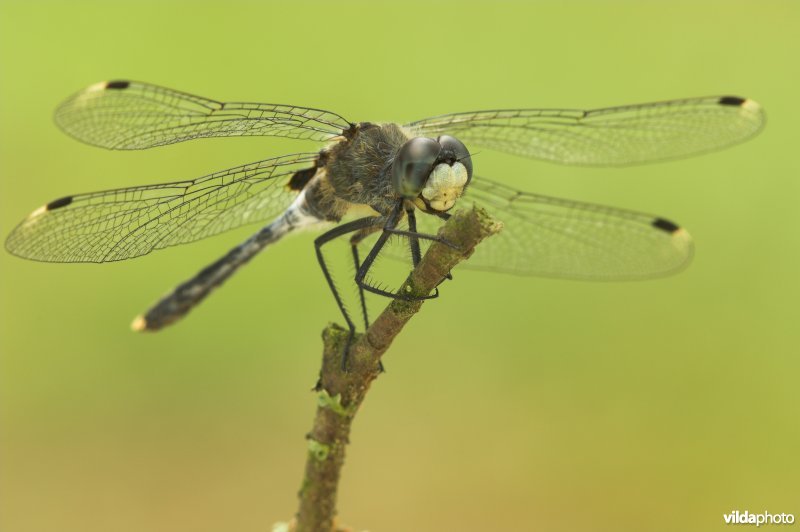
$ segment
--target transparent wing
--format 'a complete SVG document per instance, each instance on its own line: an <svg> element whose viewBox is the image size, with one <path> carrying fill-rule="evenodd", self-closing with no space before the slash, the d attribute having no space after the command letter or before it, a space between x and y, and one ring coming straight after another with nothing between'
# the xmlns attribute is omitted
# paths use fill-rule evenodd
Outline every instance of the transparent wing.
<svg viewBox="0 0 800 532"><path fill-rule="evenodd" d="M19 224L6 240L6 247L11 253L29 259L52 262L102 262L122 260L146 254L152 250L195 241L242 225L271 219L288 206L296 194L285 186L287 180L279 178L309 167L316 159L316 153L303 153L278 157L217 172L197 179L170 183L140 186L64 197L51 202L35 211Z"/></svg>
<svg viewBox="0 0 800 532"><path fill-rule="evenodd" d="M684 268L691 259L693 248L689 233L666 219L631 211L555 198L518 191L481 177L474 177L460 205L474 203L486 209L497 219L504 223L503 231L477 246L474 255L460 267L520 275L589 280L627 280L644 279L672 274ZM432 216L419 215L418 220L419 230L435 234L442 221Z"/></svg>
<svg viewBox="0 0 800 532"><path fill-rule="evenodd" d="M277 136L324 141L333 138L349 127L348 121L337 114L322 110L288 105L231 102L225 103L148 84L130 81L112 81L95 84L75 94L60 105L55 112L56 123L68 134L88 144L111 149L142 149L199 138L237 136Z"/></svg>
<svg viewBox="0 0 800 532"><path fill-rule="evenodd" d="M601 166L610 165L627 165L688 156L718 149L744 141L758 133L765 123L765 113L756 101L730 96L719 96L659 102L591 110L566 110L526 109L483 111L451 114L417 121L406 125L418 134L432 137L442 134L456 136L468 146L481 146L518 155L565 164Z"/></svg>

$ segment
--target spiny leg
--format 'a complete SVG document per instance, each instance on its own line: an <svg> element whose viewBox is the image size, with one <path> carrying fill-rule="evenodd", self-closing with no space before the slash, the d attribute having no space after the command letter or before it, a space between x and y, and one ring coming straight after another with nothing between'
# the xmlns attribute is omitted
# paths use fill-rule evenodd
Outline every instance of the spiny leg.
<svg viewBox="0 0 800 532"><path fill-rule="evenodd" d="M408 231L385 229L377 241L359 269L356 279L356 283L366 291L378 295L394 299L398 299L410 301L421 300L434 299L439 296L438 287L433 294L425 296L409 296L387 291L368 284L365 280L378 255L392 234L396 234L438 242L447 245L451 245L450 243L436 235L432 235L423 233L412 233Z"/></svg>
<svg viewBox="0 0 800 532"><path fill-rule="evenodd" d="M421 252L419 242L419 238L416 236L410 236L409 240L412 258L413 266L415 269L421 260ZM415 209L413 205L407 205L405 210L408 218L408 223L409 231L413 233L418 233L417 229L416 220ZM452 275L450 272L438 283L441 284L445 279L452 280ZM445 221L450 218L450 215L442 212L439 216L443 218ZM437 285L433 297L436 298L439 294Z"/></svg>
<svg viewBox="0 0 800 532"><path fill-rule="evenodd" d="M350 241L356 274L358 272L361 265L358 248L358 246L366 237L375 232L381 230L377 224L360 230L351 237ZM365 298L364 288L358 285L362 314L365 325L365 329L369 327L368 313Z"/></svg>
<svg viewBox="0 0 800 532"><path fill-rule="evenodd" d="M438 217L445 221L449 220L452 215L444 212L434 212L433 214ZM443 283L445 279L449 280L453 280L452 272L448 272L448 274L442 280ZM416 220L413 222L416 223Z"/></svg>
<svg viewBox="0 0 800 532"><path fill-rule="evenodd" d="M387 229L395 228L400 219L403 209L403 202L400 201L392 214L386 221L382 228L382 232L359 268L356 275L355 280L358 286L362 289L383 296L397 299L397 295L374 287L365 282L365 278L375 261L378 255L385 245L392 234Z"/></svg>
<svg viewBox="0 0 800 532"><path fill-rule="evenodd" d="M375 294L394 299L411 300L419 300L432 299L438 297L438 289L431 295L413 297L386 291L372 286L366 283L365 279L374 262L391 235L395 234L409 237L411 239L425 239L441 243L457 249L455 245L442 238L437 235L433 235L396 229L397 221L398 223L400 209L398 209L395 215L388 220L384 226L383 231L375 244L372 248L359 269L356 278L356 283L365 290Z"/></svg>
<svg viewBox="0 0 800 532"><path fill-rule="evenodd" d="M359 297L361 308L362 316L364 320L365 329L369 328L369 322L364 291L362 287L358 286L359 293ZM360 266L360 261L358 249L358 245L353 243L351 238L351 247L352 255L356 273Z"/></svg>
<svg viewBox="0 0 800 532"><path fill-rule="evenodd" d="M418 238L415 236L411 236L409 239L410 248L412 257L413 266L415 269L421 260L421 252ZM409 231L413 233L417 233L415 210L414 205L406 206L405 210L408 220Z"/></svg>
<svg viewBox="0 0 800 532"><path fill-rule="evenodd" d="M415 236L409 238L411 247L412 259L414 262L414 268L419 263L421 254L419 247L418 238ZM409 230L414 233L418 233L416 226L416 222L415 209L411 206L406 206L406 213L408 217ZM448 213L435 213L435 215L440 218L446 221L452 216ZM448 272L439 284L440 284L446 280L453 280L452 272ZM438 296L438 288L435 294L435 296Z"/></svg>
<svg viewBox="0 0 800 532"><path fill-rule="evenodd" d="M347 356L350 344L354 336L356 327L349 315L335 285L322 253L322 246L336 238L343 236L349 233L361 230L377 224L381 218L372 216L355 220L333 228L322 235L315 239L314 243L318 262L323 272L325 278L340 310L349 328L349 332L342 356L342 370L346 372Z"/></svg>
<svg viewBox="0 0 800 532"><path fill-rule="evenodd" d="M380 230L380 226L376 226L363 229L354 234L350 239L352 254L356 273L358 272L361 264L358 250L358 246L363 239L375 232ZM362 314L365 325L365 330L369 328L368 310L367 309L365 297L365 292L362 286L357 283L358 288ZM386 368L380 359L378 362L380 372L384 373Z"/></svg>

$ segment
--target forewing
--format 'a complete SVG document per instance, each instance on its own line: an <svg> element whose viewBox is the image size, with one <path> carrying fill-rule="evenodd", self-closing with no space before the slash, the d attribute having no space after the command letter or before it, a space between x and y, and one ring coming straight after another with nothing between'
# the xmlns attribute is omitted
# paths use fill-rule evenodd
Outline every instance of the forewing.
<svg viewBox="0 0 800 532"><path fill-rule="evenodd" d="M688 156L718 149L747 140L759 132L766 120L762 106L752 100L731 96L716 96L589 110L523 109L482 111L450 114L413 122L406 125L419 135L433 137L443 134L455 136L469 146L480 146L523 156L565 164L598 166L634 164Z"/></svg>
<svg viewBox="0 0 800 532"><path fill-rule="evenodd" d="M324 141L339 135L350 126L347 120L332 112L296 106L259 103L221 102L149 84L130 81L113 81L95 84L70 97L55 110L55 121L66 133L88 144L111 149L142 149L199 138L238 136L276 136Z"/></svg>
<svg viewBox="0 0 800 532"><path fill-rule="evenodd" d="M11 253L29 259L52 262L102 262L122 260L146 254L152 250L194 241L249 223L262 222L275 216L289 205L296 194L285 186L290 175L314 164L317 153L301 153L265 160L214 173L197 179L163 184L147 185L65 197L51 202L35 211L19 224L6 240L6 247Z"/></svg>

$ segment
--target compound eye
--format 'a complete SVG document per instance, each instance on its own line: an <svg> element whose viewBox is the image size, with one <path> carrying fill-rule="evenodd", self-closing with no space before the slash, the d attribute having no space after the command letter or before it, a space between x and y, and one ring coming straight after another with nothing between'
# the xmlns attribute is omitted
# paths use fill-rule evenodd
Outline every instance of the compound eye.
<svg viewBox="0 0 800 532"><path fill-rule="evenodd" d="M403 197L407 199L413 199L420 193L442 149L441 145L434 139L422 137L418 137L408 141L401 147L392 164L392 175L394 190Z"/></svg>
<svg viewBox="0 0 800 532"><path fill-rule="evenodd" d="M461 141L454 137L447 135L442 135L436 139L442 148L439 158L441 161L451 165L458 161L467 169L468 179L471 179L473 168L470 154L466 147Z"/></svg>

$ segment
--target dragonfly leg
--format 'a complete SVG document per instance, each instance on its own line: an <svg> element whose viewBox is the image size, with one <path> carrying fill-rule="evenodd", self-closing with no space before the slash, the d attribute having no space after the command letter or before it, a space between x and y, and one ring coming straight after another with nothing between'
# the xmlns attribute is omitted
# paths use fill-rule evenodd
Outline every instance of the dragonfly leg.
<svg viewBox="0 0 800 532"><path fill-rule="evenodd" d="M386 297L411 301L431 299L438 297L439 293L437 288L433 294L424 296L409 296L392 292L375 287L366 282L365 280L374 262L391 235L396 234L409 237L412 245L412 258L417 264L420 257L415 257L414 244L416 242L417 252L419 252L419 247L418 239L424 239L442 243L457 249L457 247L439 236L413 231L398 230L396 227L399 216L396 215L389 219L383 228L382 233L360 267L356 276L356 282L360 287L369 292ZM415 221L410 223L415 225Z"/></svg>
<svg viewBox="0 0 800 532"><path fill-rule="evenodd" d="M365 298L365 294L363 288L359 285L359 297L361 308L362 316L364 320L365 329L369 327L369 322L368 315ZM352 238L351 241L351 247L352 255L356 273L360 266L360 259L357 244L352 244Z"/></svg>
<svg viewBox="0 0 800 532"><path fill-rule="evenodd" d="M314 244L318 262L322 270L326 280L349 330L348 338L343 351L342 358L342 369L346 372L347 356L350 345L355 334L356 327L348 312L336 287L325 260L322 251L322 246L337 238L354 232L363 230L379 223L380 218L372 216L352 221L333 228L315 239Z"/></svg>
<svg viewBox="0 0 800 532"><path fill-rule="evenodd" d="M358 248L358 246L366 237L375 232L381 230L377 224L360 230L353 235L350 240L355 269L357 273L361 265ZM358 286L362 313L365 324L365 329L369 327L369 322L364 290L360 285Z"/></svg>
<svg viewBox="0 0 800 532"><path fill-rule="evenodd" d="M361 265L358 248L361 241L369 235L381 229L377 226L372 227L364 228L354 234L350 239L351 249L355 267L355 271L358 272ZM361 285L357 283L359 294L362 315L364 320L365 330L369 328L369 321L364 289ZM381 360L379 360L379 369L381 373L385 372L385 368Z"/></svg>
<svg viewBox="0 0 800 532"><path fill-rule="evenodd" d="M437 212L433 214L445 221L449 220L452 215L448 213L442 212ZM453 277L452 272L448 272L448 273L442 281L443 283L445 279L453 281Z"/></svg>
<svg viewBox="0 0 800 532"><path fill-rule="evenodd" d="M421 252L419 242L419 240L415 235L408 238L411 252L413 266L415 269L421 260ZM415 209L412 205L406 207L405 211L407 216L409 231L413 233L417 233Z"/></svg>
<svg viewBox="0 0 800 532"><path fill-rule="evenodd" d="M421 259L421 253L419 245L419 240L417 236L411 236L409 239L414 269L418 265ZM405 208L408 221L409 231L413 233L417 233L415 210L412 205ZM436 215L446 221L452 216L446 213L437 213ZM449 271L439 284L441 284L445 279L450 280L454 279ZM439 295L437 291L435 295Z"/></svg>

